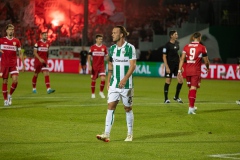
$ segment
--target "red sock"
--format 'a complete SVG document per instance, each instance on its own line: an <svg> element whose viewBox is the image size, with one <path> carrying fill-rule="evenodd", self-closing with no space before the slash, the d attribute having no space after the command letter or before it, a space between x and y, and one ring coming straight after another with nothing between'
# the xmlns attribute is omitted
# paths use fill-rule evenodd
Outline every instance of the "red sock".
<svg viewBox="0 0 240 160"><path fill-rule="evenodd" d="M2 91L4 100L7 100L8 91L7 90L7 84L3 83L2 86Z"/></svg>
<svg viewBox="0 0 240 160"><path fill-rule="evenodd" d="M105 81L101 81L100 88L100 92L103 92L105 84Z"/></svg>
<svg viewBox="0 0 240 160"><path fill-rule="evenodd" d="M196 95L196 90L189 90L189 96L188 94L189 102L189 107L193 108L195 103Z"/></svg>
<svg viewBox="0 0 240 160"><path fill-rule="evenodd" d="M96 82L94 81L92 81L91 84L91 89L93 95L95 92L95 86Z"/></svg>
<svg viewBox="0 0 240 160"><path fill-rule="evenodd" d="M49 87L50 89L50 79L48 75L46 76L45 77L45 82L47 90Z"/></svg>
<svg viewBox="0 0 240 160"><path fill-rule="evenodd" d="M38 77L34 75L32 79L32 87L35 88L36 88L37 78Z"/></svg>
<svg viewBox="0 0 240 160"><path fill-rule="evenodd" d="M12 83L10 90L10 94L11 96L17 87L18 83Z"/></svg>

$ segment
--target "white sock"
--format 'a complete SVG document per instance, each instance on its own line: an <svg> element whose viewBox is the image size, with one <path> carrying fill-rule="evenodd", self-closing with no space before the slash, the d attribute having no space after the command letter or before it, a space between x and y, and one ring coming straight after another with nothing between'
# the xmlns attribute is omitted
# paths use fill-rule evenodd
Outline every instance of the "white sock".
<svg viewBox="0 0 240 160"><path fill-rule="evenodd" d="M127 112L126 113L126 118L128 133L128 135L132 135L133 133L133 127L134 117L132 109L131 111Z"/></svg>
<svg viewBox="0 0 240 160"><path fill-rule="evenodd" d="M112 126L114 122L114 111L116 110L108 110L107 112L105 124L105 134L110 134Z"/></svg>

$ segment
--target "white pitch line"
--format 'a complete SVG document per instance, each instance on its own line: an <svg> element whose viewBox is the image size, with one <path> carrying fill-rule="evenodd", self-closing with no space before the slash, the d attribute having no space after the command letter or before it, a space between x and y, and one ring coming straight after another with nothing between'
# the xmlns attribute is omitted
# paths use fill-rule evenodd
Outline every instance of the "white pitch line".
<svg viewBox="0 0 240 160"><path fill-rule="evenodd" d="M51 108L56 107L88 107L101 106L105 106L103 105L107 106L107 101L106 103L102 103L86 104L55 104L54 106L54 104L43 106L41 107L47 107ZM161 103L149 103L145 102L147 103L133 103L133 106L142 106L144 105L159 106L159 107L164 106L173 105L184 106L183 104L173 103L169 104ZM17 106L13 105L11 106L6 106L0 107L0 109L8 109L13 108L11 109L18 108L33 108L35 107L31 105L27 106L28 105L24 106ZM201 104L209 104L213 105L226 104L230 104L232 103L218 103L212 102L214 103L198 103ZM119 105L123 105L121 103L121 101ZM231 104L235 104L236 103L234 103Z"/></svg>
<svg viewBox="0 0 240 160"><path fill-rule="evenodd" d="M233 154L219 154L213 155L209 155L209 157L219 158L232 159L240 160L240 158L236 157L233 156L239 156L240 154L240 153L235 153Z"/></svg>

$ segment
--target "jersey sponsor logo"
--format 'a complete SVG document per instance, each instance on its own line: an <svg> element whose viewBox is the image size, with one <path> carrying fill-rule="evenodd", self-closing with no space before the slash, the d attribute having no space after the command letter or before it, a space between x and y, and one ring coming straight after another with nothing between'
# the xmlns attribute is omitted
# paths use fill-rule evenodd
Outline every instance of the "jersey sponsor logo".
<svg viewBox="0 0 240 160"><path fill-rule="evenodd" d="M95 51L91 54L94 56L104 56L104 52L95 52Z"/></svg>
<svg viewBox="0 0 240 160"><path fill-rule="evenodd" d="M1 45L1 49L11 51L16 51L16 49L17 51L16 46L6 45Z"/></svg>
<svg viewBox="0 0 240 160"><path fill-rule="evenodd" d="M187 60L187 63L195 63L197 61L193 60Z"/></svg>
<svg viewBox="0 0 240 160"><path fill-rule="evenodd" d="M46 47L40 47L39 46L38 51L45 52L49 51L48 50L48 48Z"/></svg>
<svg viewBox="0 0 240 160"><path fill-rule="evenodd" d="M114 59L114 62L129 62L129 60L127 59Z"/></svg>

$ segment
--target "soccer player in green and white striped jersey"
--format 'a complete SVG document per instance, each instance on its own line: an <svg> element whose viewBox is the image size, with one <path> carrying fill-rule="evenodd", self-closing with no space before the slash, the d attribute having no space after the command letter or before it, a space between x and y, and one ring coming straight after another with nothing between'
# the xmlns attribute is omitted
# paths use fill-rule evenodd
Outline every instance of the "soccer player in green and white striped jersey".
<svg viewBox="0 0 240 160"><path fill-rule="evenodd" d="M127 137L124 141L132 141L133 137L133 125L134 117L132 109L133 85L133 79L132 75L136 67L136 50L134 46L126 41L125 42L125 38L128 34L124 26L115 26L112 31L112 36L113 40L116 44L112 45L109 52L108 73L108 87L107 85L108 93L108 109L106 117L105 126L105 130L103 134L97 135L97 138L105 142L110 142L110 134L111 130L114 120L114 113L116 109L118 103L121 98L126 112L127 130Z"/></svg>

